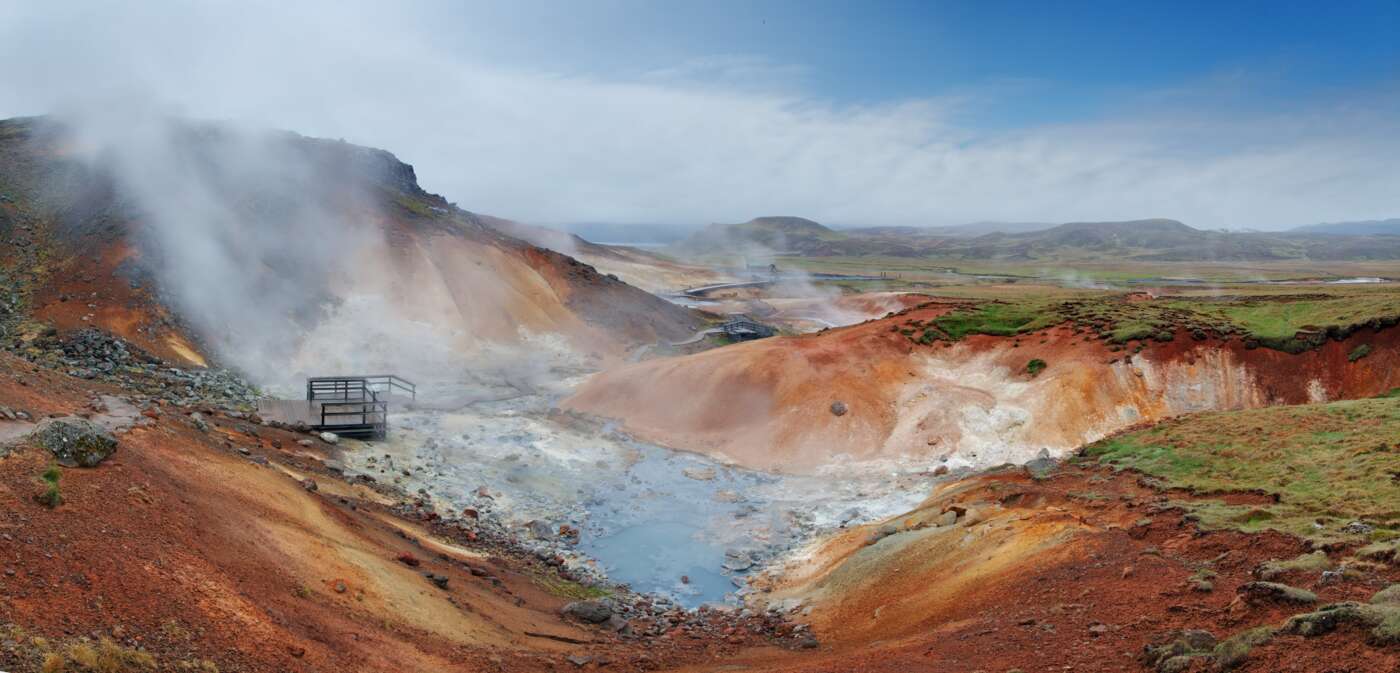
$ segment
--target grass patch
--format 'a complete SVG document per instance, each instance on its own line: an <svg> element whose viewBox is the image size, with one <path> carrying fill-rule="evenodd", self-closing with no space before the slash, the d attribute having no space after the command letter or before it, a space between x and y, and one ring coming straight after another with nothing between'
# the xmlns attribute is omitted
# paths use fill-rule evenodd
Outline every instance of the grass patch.
<svg viewBox="0 0 1400 673"><path fill-rule="evenodd" d="M1131 468L1154 476L1169 486L1204 494L1252 492L1272 495L1278 501L1236 506L1217 499L1190 500L1178 503L1194 513L1203 526L1251 531L1273 529L1320 541L1357 538L1341 529L1351 521L1364 521L1372 525L1371 541L1400 537L1400 485L1393 477L1400 469L1400 398L1387 398L1229 412L1204 413L1167 421L1149 429L1128 433L1092 444L1084 449L1085 456L1122 468Z"/></svg>
<svg viewBox="0 0 1400 673"><path fill-rule="evenodd" d="M1027 363L1026 370L1031 377L1037 377L1048 365L1044 360L1036 358L1031 360Z"/></svg>
<svg viewBox="0 0 1400 673"><path fill-rule="evenodd" d="M1368 344L1361 344L1355 348L1348 354L1348 362L1355 362L1368 356L1372 351L1372 347Z"/></svg>
<svg viewBox="0 0 1400 673"><path fill-rule="evenodd" d="M535 583L553 595L574 600L586 600L604 598L612 596L612 591L602 587L585 585L580 583L555 576L540 575L533 578Z"/></svg>
<svg viewBox="0 0 1400 673"><path fill-rule="evenodd" d="M45 490L36 497L38 501L51 509L58 507L63 501L59 484L62 473L61 469L58 465L54 464L41 474L40 479L45 485Z"/></svg>

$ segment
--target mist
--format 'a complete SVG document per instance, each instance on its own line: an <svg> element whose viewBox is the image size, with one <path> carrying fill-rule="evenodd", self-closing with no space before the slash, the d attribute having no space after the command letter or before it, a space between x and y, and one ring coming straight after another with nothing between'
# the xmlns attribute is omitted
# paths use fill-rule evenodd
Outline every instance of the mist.
<svg viewBox="0 0 1400 673"><path fill-rule="evenodd" d="M1010 103L990 91L955 91L939 97L854 103L833 101L805 89L788 64L722 53L700 63L643 63L630 70L593 72L533 61L511 46L546 39L587 9L570 5L514 10L492 5L377 7L370 3L144 3L139 6L80 2L13 4L0 8L0 56L13 65L0 92L0 115L43 113L99 93L136 92L198 118L232 119L389 149L417 167L426 187L474 210L542 225L593 221L689 225L746 220L761 213L795 214L836 225L940 225L980 220L1099 221L1169 216L1201 228L1240 227L1276 228L1313 222L1393 217L1400 132L1394 87L1341 89L1333 97L1252 109L1229 104L1236 89L1250 86L1251 73L1189 83L1176 90L1143 93L1074 122L997 128L977 124L982 114Z"/></svg>

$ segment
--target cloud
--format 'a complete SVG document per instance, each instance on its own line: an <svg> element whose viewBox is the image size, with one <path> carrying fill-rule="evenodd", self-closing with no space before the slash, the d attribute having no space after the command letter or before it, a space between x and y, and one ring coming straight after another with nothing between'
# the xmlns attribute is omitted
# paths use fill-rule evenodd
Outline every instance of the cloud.
<svg viewBox="0 0 1400 673"><path fill-rule="evenodd" d="M640 63L633 73L561 71L518 56L522 41L549 40L561 35L557 26L534 33L517 21L499 21L500 6L488 10L425 4L410 9L365 3L31 3L0 6L0 56L9 66L0 93L0 115L40 113L99 94L140 91L198 117L237 119L387 148L415 166L425 186L472 210L533 222L614 221L694 223L743 220L759 214L795 214L835 224L944 224L986 219L1056 221L1172 216L1198 226L1275 227L1309 222L1397 216L1393 187L1400 179L1400 114L1393 90L1359 90L1266 111L1233 104L1212 107L1211 83L1202 94L1141 92L1140 105L1122 105L1100 118L1067 124L988 130L975 123L979 111L1010 103L990 92L950 92L946 97L865 104L836 101L804 88L804 70L751 55L714 54L673 63ZM596 48L621 53L627 45L599 44ZM1034 106L1033 95L1010 99ZM1246 76L1233 72L1230 87Z"/></svg>

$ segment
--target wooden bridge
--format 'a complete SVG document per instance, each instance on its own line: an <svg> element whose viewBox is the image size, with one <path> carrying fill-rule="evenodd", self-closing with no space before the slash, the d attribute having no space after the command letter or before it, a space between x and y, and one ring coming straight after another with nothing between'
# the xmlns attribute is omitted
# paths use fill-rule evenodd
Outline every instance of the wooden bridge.
<svg viewBox="0 0 1400 673"><path fill-rule="evenodd" d="M291 425L302 424L316 431L327 431L343 436L367 439L383 439L387 433L389 408L392 398L405 396L416 400L416 385L395 375L360 375L356 376L316 377L307 379L305 400L263 400L259 402L259 412L263 417Z"/></svg>

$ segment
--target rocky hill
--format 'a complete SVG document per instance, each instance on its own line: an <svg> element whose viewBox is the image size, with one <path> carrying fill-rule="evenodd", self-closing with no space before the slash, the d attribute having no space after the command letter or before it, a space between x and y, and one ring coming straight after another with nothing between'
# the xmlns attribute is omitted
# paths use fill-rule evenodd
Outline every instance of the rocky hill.
<svg viewBox="0 0 1400 673"><path fill-rule="evenodd" d="M540 248L485 225L481 218L419 188L413 168L385 151L287 133L250 132L220 125L175 121L131 131L140 144L89 136L52 119L19 119L0 122L0 271L5 293L4 344L25 353L67 333L93 328L115 335L161 359L188 365L203 365L217 357L252 369L275 354L280 362L305 360L310 350L368 353L401 335L386 334L387 317L418 323L443 352L518 341L524 333L562 335L582 352L607 356L640 344L692 334L698 319L691 313L557 252ZM354 366L353 355L332 363Z"/></svg>

